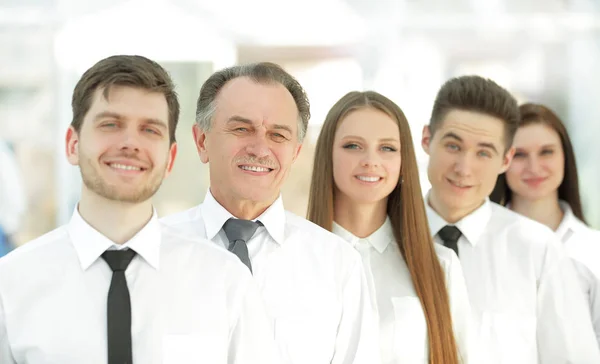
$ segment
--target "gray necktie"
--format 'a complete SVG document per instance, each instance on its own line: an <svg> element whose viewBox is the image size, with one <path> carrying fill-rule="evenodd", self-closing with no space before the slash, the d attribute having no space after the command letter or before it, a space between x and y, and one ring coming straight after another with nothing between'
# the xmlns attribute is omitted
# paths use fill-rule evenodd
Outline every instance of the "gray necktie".
<svg viewBox="0 0 600 364"><path fill-rule="evenodd" d="M259 225L259 223L249 220L230 218L223 224L223 229L229 241L229 250L239 257L239 258L250 270L252 273L252 268L248 253L247 242L252 237Z"/></svg>

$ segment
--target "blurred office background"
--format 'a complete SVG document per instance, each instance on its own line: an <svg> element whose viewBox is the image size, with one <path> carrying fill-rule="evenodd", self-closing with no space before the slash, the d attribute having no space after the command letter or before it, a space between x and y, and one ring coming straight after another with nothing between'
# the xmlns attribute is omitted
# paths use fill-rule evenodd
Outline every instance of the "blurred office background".
<svg viewBox="0 0 600 364"><path fill-rule="evenodd" d="M375 89L391 98L403 108L411 124L421 166L423 189L429 188L425 174L426 156L420 148L421 129L428 121L435 92L448 77L464 74L477 74L492 78L515 94L520 101L544 102L554 108L567 124L575 145L585 211L591 224L600 229L600 80L600 3L596 0L181 0L0 0L0 140L7 142L16 156L27 198L24 218L16 237L17 243L28 241L68 221L78 197L80 185L79 170L67 164L64 154L64 136L71 119L70 98L74 86L83 71L101 58L114 54L140 54L161 62L172 74L181 98L182 112L177 135L180 149L173 173L166 181L154 201L161 216L201 203L208 185L207 166L200 163L191 136L197 94L203 81L215 70L238 63L267 60L279 63L296 76L306 89L312 104L312 118L306 143L283 192L287 209L305 215L314 143L327 110L339 97L351 90Z"/></svg>

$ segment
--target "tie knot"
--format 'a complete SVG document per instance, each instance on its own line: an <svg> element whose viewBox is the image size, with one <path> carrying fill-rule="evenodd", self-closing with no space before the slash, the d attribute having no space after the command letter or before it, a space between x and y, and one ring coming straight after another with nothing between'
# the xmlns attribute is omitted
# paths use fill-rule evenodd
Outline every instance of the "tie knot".
<svg viewBox="0 0 600 364"><path fill-rule="evenodd" d="M456 243L462 234L460 230L455 226L449 225L447 225L441 229L438 233L439 237L445 242Z"/></svg>
<svg viewBox="0 0 600 364"><path fill-rule="evenodd" d="M223 229L228 238L230 242L234 242L240 240L247 242L253 235L257 229L259 225L259 223L249 220L230 218L225 223L223 226Z"/></svg>
<svg viewBox="0 0 600 364"><path fill-rule="evenodd" d="M118 271L125 271L132 260L136 254L136 252L130 249L124 250L113 250L105 251L102 255L102 257L107 263L113 272Z"/></svg>

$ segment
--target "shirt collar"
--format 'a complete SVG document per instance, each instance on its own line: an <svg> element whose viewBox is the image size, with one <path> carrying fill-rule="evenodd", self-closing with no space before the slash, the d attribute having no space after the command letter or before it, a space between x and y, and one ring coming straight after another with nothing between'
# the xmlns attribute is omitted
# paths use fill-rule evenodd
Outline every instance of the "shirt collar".
<svg viewBox="0 0 600 364"><path fill-rule="evenodd" d="M222 228L225 222L230 218L236 218L232 214L223 207L214 197L209 189L206 194L204 201L199 207L197 212L204 222L207 237L210 241L215 237ZM274 203L257 218L253 221L260 221L274 240L279 244L283 243L285 235L285 212L281 194Z"/></svg>
<svg viewBox="0 0 600 364"><path fill-rule="evenodd" d="M586 230L585 224L576 217L573 212L571 207L566 201L560 200L559 203L564 215L562 220L555 233L560 237L561 241L565 242L568 238L572 234L579 231Z"/></svg>
<svg viewBox="0 0 600 364"><path fill-rule="evenodd" d="M150 220L137 234L124 244L120 245L115 243L99 232L87 223L81 216L76 207L70 221L67 225L67 230L79 258L82 269L87 270L107 249L123 249L128 248L132 249L150 265L155 269L159 269L161 234L160 224L155 209Z"/></svg>
<svg viewBox="0 0 600 364"><path fill-rule="evenodd" d="M341 237L350 243L355 248L361 241L365 241L371 245L381 254L385 251L390 242L394 241L395 239L391 222L387 216L382 226L366 238L359 238L333 221L332 232Z"/></svg>
<svg viewBox="0 0 600 364"><path fill-rule="evenodd" d="M454 224L450 224L443 219L429 204L429 193L426 199L426 210L431 233L434 237L445 225L453 225L457 227L470 244L474 246L483 234L488 223L492 215L492 204L488 197L480 207Z"/></svg>

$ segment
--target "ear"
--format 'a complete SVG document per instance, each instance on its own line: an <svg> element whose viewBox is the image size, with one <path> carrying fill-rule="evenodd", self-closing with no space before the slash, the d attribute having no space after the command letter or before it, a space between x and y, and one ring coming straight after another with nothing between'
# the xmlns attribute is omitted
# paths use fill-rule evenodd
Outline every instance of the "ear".
<svg viewBox="0 0 600 364"><path fill-rule="evenodd" d="M508 168L509 168L515 153L515 149L516 148L512 147L503 155L502 165L501 172L500 170L499 174L506 172Z"/></svg>
<svg viewBox="0 0 600 364"><path fill-rule="evenodd" d="M299 144L294 152L293 158L292 162L293 161L294 163L299 154L302 148L303 144Z"/></svg>
<svg viewBox="0 0 600 364"><path fill-rule="evenodd" d="M70 164L75 166L79 164L79 146L78 148L79 140L79 135L77 131L72 127L74 126L69 126L66 133L65 141L66 153L67 159Z"/></svg>
<svg viewBox="0 0 600 364"><path fill-rule="evenodd" d="M194 140L196 147L202 163L208 163L209 161L208 153L206 147L207 142L206 137L206 132L200 129L200 127L195 123L192 128Z"/></svg>
<svg viewBox="0 0 600 364"><path fill-rule="evenodd" d="M422 133L422 137L421 144L423 149L428 156L429 154L429 150L432 137L430 130L429 125L425 125L423 128Z"/></svg>
<svg viewBox="0 0 600 364"><path fill-rule="evenodd" d="M169 176L173 168L178 149L177 143L175 142L171 144L171 146L169 152L167 167L165 175L165 178Z"/></svg>

